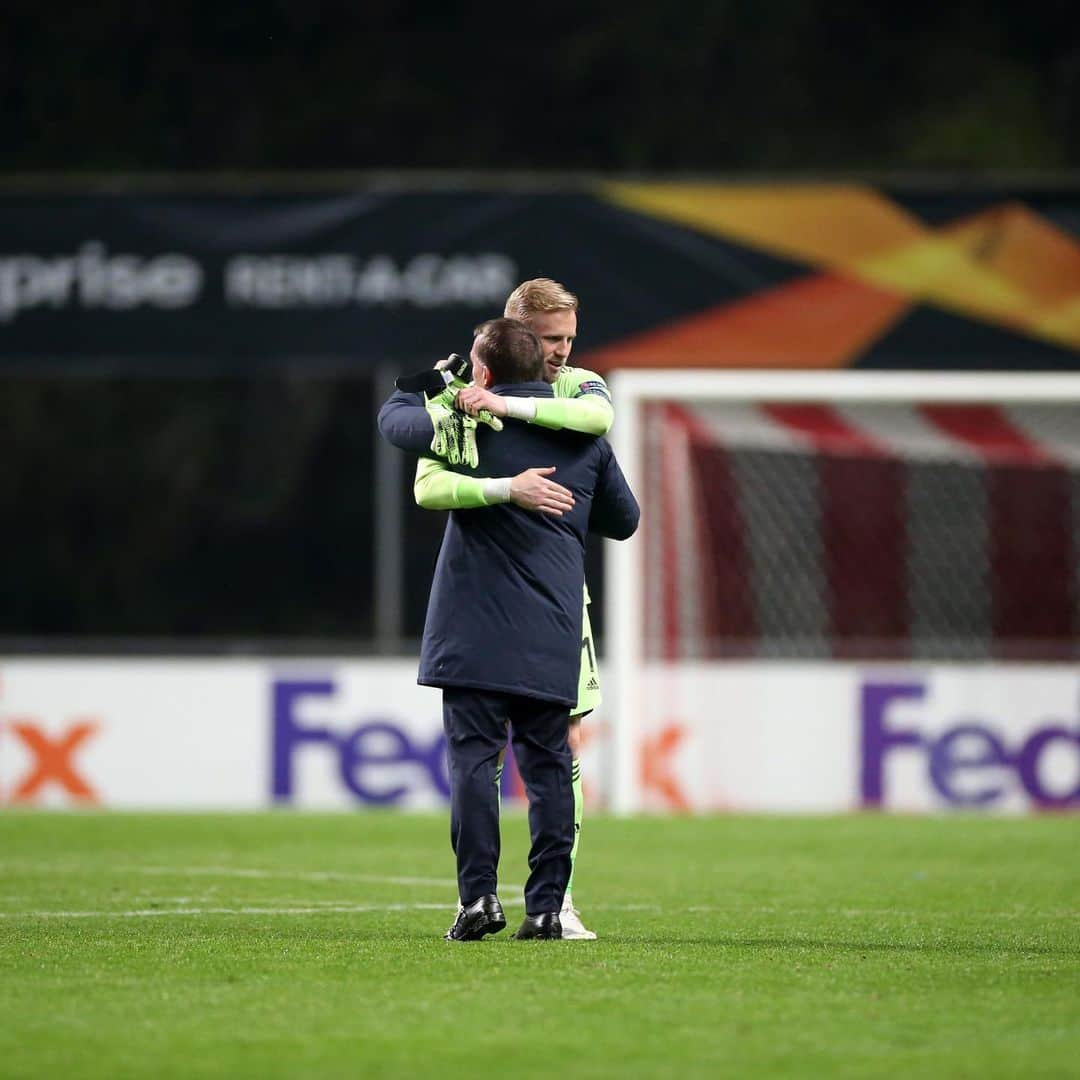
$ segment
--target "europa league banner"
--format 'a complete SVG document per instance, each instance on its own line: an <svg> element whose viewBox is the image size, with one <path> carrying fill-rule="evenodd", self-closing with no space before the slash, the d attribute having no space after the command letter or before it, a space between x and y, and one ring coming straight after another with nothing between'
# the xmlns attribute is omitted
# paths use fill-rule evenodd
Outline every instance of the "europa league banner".
<svg viewBox="0 0 1080 1080"><path fill-rule="evenodd" d="M104 361L143 372L329 363L360 369L427 362L468 347L475 323L498 314L509 291L526 277L554 276L582 298L578 359L592 367L875 368L1066 370L1080 367L1080 240L1073 230L1080 217L1080 194L901 194L855 185L610 184L571 190L485 189L273 195L0 196L0 366L25 370Z"/></svg>

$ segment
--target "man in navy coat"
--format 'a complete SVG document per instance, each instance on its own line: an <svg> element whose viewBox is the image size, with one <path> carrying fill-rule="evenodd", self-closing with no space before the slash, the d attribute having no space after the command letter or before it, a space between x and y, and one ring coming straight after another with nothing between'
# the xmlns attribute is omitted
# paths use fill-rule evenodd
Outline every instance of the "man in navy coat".
<svg viewBox="0 0 1080 1080"><path fill-rule="evenodd" d="M495 765L512 726L514 751L529 801L531 871L525 889L526 917L517 935L520 939L561 937L559 913L569 875L574 829L567 723L578 692L586 529L614 538L627 539L637 528L639 509L607 441L596 437L523 425L509 425L499 434L484 426L477 430L479 467L453 470L481 486L487 506L450 514L435 571L424 630L418 682L442 688L451 782L451 838L457 861L461 907L448 939L471 940L504 928L506 920L496 894L499 841L499 808ZM478 327L471 354L474 382L507 397L543 397L553 393L542 377L543 349L533 332L516 320L500 318ZM556 469L550 476L569 493L561 510L541 514L510 502L509 477L536 466Z"/></svg>

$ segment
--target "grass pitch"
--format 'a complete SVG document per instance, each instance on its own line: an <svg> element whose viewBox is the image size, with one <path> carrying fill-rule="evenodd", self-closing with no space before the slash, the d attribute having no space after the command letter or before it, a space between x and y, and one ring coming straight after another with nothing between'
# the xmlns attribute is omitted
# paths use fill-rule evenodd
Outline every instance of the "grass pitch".
<svg viewBox="0 0 1080 1080"><path fill-rule="evenodd" d="M1080 817L1022 819L857 817L586 820L576 892L586 923L601 935L597 942L519 943L509 939L520 917L528 830L522 817L506 821L502 873L509 928L481 943L449 944L440 937L454 915L455 892L445 816L278 814L223 816L0 813L0 1077L560 1076L586 1077L791 1076L1080 1076Z"/></svg>

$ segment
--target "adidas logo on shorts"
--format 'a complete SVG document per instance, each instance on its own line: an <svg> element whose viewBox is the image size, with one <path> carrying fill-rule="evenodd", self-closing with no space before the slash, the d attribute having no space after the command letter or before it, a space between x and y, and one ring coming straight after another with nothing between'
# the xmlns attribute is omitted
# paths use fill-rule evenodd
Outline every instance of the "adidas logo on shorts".
<svg viewBox="0 0 1080 1080"><path fill-rule="evenodd" d="M586 690L599 690L599 685L595 677L590 677L590 678L586 686Z"/></svg>

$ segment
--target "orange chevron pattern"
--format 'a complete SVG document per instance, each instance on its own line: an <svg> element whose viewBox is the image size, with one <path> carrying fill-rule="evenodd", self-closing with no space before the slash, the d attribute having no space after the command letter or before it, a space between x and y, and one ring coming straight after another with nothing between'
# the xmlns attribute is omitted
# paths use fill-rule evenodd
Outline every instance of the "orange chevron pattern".
<svg viewBox="0 0 1080 1080"><path fill-rule="evenodd" d="M884 334L914 305L923 304L1073 350L1080 350L1080 242L1020 204L1009 203L935 230L873 189L850 185L764 186L612 183L601 188L601 195L618 205L803 264L822 273L696 315L589 354L589 363L604 368L620 365L831 367L848 365Z"/></svg>
<svg viewBox="0 0 1080 1080"><path fill-rule="evenodd" d="M670 366L689 367L829 368L848 365L870 344L886 332L910 307L907 298L834 275L819 275L790 283L707 311L588 353L588 366L597 368Z"/></svg>

